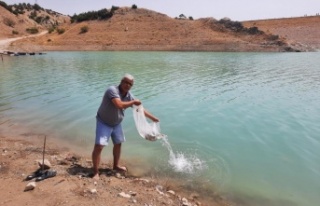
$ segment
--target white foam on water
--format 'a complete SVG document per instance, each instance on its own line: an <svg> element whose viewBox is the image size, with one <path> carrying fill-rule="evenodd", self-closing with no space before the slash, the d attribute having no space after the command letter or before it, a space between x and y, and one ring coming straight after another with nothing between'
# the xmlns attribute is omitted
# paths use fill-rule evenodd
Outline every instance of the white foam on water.
<svg viewBox="0 0 320 206"><path fill-rule="evenodd" d="M163 145L168 149L169 153L170 154L168 164L172 167L174 171L184 173L192 174L198 171L200 171L206 168L207 168L207 166L205 162L200 159L195 155L190 155L182 153L176 152L178 153L174 153L170 144L167 138L165 137L166 138L162 138L163 142Z"/></svg>

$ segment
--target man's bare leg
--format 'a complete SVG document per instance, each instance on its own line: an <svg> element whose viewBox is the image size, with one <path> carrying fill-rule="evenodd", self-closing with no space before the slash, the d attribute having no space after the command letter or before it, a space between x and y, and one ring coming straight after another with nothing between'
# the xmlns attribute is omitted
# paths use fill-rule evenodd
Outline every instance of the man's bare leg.
<svg viewBox="0 0 320 206"><path fill-rule="evenodd" d="M94 179L99 180L99 168L101 157L101 153L104 146L95 144L94 149L92 153L93 173L94 171L93 178Z"/></svg>
<svg viewBox="0 0 320 206"><path fill-rule="evenodd" d="M126 167L120 166L119 164L121 153L121 143L119 144L115 144L113 148L113 152L114 160L113 169L116 170L120 171L125 172L127 171Z"/></svg>

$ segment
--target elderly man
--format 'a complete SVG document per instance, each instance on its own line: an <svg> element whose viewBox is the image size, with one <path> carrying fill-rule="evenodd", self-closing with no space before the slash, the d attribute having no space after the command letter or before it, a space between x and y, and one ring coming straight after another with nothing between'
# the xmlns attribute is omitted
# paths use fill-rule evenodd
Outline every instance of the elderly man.
<svg viewBox="0 0 320 206"><path fill-rule="evenodd" d="M99 179L99 172L98 170L100 162L101 157L101 153L105 145L107 145L111 136L114 145L113 150L113 169L119 171L127 171L126 167L120 166L119 163L121 152L121 144L125 141L125 137L123 131L121 123L124 117L124 111L125 109L134 105L140 105L142 101L135 99L129 91L134 83L134 78L131 74L126 74L121 80L120 84L117 86L110 86L106 91L104 95L100 106L97 113L96 120L96 135L94 148L92 153L93 169L94 174L93 179ZM145 109L145 116L155 122L160 120L154 116Z"/></svg>

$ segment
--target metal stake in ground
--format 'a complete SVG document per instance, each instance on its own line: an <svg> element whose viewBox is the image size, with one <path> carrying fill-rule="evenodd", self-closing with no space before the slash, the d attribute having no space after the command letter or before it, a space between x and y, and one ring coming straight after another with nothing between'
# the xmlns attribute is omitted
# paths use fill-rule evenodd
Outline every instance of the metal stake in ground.
<svg viewBox="0 0 320 206"><path fill-rule="evenodd" d="M43 158L41 170L44 171L44 159L45 153L46 139L46 134L44 140L43 153Z"/></svg>

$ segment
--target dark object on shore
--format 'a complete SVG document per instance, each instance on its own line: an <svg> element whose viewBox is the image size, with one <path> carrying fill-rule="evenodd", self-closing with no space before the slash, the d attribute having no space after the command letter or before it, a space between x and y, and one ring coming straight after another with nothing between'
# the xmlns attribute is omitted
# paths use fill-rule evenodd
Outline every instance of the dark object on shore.
<svg viewBox="0 0 320 206"><path fill-rule="evenodd" d="M26 181L28 181L35 178L42 176L44 174L44 170L43 172L42 168L40 168L34 172L26 177L25 180Z"/></svg>
<svg viewBox="0 0 320 206"><path fill-rule="evenodd" d="M44 172L43 173L43 174L35 179L35 181L41 181L46 179L49 178L56 176L57 172L54 170L48 170Z"/></svg>
<svg viewBox="0 0 320 206"><path fill-rule="evenodd" d="M49 170L45 169L44 159L45 155L46 141L46 136L44 137L43 154L42 163L41 167L30 175L28 175L25 179L25 181L28 181L32 179L36 178L35 181L41 181L46 179L49 178L56 176L57 172L58 171L53 170Z"/></svg>
<svg viewBox="0 0 320 206"><path fill-rule="evenodd" d="M14 56L18 56L33 55L31 56L38 54L38 55L42 55L47 54L42 52L37 53L33 52L15 52L9 51L5 51L1 53L0 54L3 55Z"/></svg>

